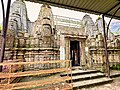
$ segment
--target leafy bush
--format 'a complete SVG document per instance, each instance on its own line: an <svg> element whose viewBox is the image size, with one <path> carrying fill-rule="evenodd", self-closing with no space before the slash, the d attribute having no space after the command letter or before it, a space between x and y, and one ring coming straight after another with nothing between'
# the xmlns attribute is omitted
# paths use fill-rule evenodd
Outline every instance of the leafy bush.
<svg viewBox="0 0 120 90"><path fill-rule="evenodd" d="M115 64L117 65L113 65L111 68L111 69L116 70L120 70L120 64Z"/></svg>

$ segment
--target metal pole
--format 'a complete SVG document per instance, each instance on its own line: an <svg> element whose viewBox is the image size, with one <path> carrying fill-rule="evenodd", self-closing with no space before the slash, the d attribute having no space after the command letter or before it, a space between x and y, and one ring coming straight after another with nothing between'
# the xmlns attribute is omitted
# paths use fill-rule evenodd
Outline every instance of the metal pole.
<svg viewBox="0 0 120 90"><path fill-rule="evenodd" d="M114 16L120 8L120 6L114 13L111 18L107 26L107 32L106 36L107 34L107 40L108 38L108 32L109 26Z"/></svg>
<svg viewBox="0 0 120 90"><path fill-rule="evenodd" d="M1 51L0 56L0 63L3 62L5 49L6 36L8 23L9 17L10 8L11 0L8 0L6 13L6 17L2 19L4 20L3 23L2 37ZM2 71L2 67L0 67L0 73ZM2 2L4 1L2 0L1 0ZM4 17L4 16L3 15L3 17Z"/></svg>
<svg viewBox="0 0 120 90"><path fill-rule="evenodd" d="M110 78L110 72L109 63L108 56L107 43L107 36L105 30L105 24L104 15L102 15L103 23L103 28L104 40L105 53L106 59L105 57L106 61L106 69L108 78Z"/></svg>

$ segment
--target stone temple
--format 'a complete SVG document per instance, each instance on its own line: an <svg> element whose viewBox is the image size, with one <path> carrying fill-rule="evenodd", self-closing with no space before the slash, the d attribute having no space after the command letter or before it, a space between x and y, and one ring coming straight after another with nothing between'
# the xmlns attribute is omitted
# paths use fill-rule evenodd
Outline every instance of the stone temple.
<svg viewBox="0 0 120 90"><path fill-rule="evenodd" d="M103 35L103 28L102 19L98 18L95 23L94 23L92 19L89 15L85 15L82 20L79 20L70 18L59 16L54 16L52 12L52 8L48 5L44 4L42 5L37 19L35 22L31 22L28 17L27 15L27 11L25 3L23 0L17 0L15 1L14 1L11 7L9 22L7 37L5 56L5 59L8 60L8 59L23 58L26 62L35 61L56 60L72 60L72 66L81 66L89 68L97 68L99 69L104 67L105 59L105 53ZM120 37L119 35L115 36L109 29L108 34L108 46L109 60L111 65L115 64L115 63L119 62L120 58ZM56 67L62 65L56 65L48 66L36 65L32 66L28 65L30 66L26 66L26 69L30 69L45 68L54 66Z"/></svg>

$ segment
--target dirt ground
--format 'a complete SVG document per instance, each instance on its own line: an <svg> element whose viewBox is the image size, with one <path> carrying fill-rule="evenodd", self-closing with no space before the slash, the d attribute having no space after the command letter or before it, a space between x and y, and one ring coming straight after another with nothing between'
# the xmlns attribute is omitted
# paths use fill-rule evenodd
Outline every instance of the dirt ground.
<svg viewBox="0 0 120 90"><path fill-rule="evenodd" d="M116 77L118 78L114 78L112 83L110 83L102 85L92 87L79 89L80 90L120 90L120 77Z"/></svg>

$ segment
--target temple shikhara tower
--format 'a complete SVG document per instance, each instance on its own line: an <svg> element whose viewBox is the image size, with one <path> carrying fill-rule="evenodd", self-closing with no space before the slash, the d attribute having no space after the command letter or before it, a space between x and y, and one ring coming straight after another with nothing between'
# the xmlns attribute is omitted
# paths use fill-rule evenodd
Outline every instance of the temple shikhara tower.
<svg viewBox="0 0 120 90"><path fill-rule="evenodd" d="M28 22L27 11L26 6L24 2L24 0L17 0L14 2L13 3L11 6L10 12L10 16L9 20L10 18L9 23L9 29L13 30L17 36L19 32L19 31L26 32L28 32Z"/></svg>
<svg viewBox="0 0 120 90"><path fill-rule="evenodd" d="M41 44L40 48L41 47L46 48L58 47L56 46L55 45L55 36L56 32L54 26L54 20L51 8L49 5L42 5L41 9L39 13L38 18L35 22L34 25L34 29L32 31L32 36L34 37L38 37L42 40L40 40L41 42L37 44Z"/></svg>

